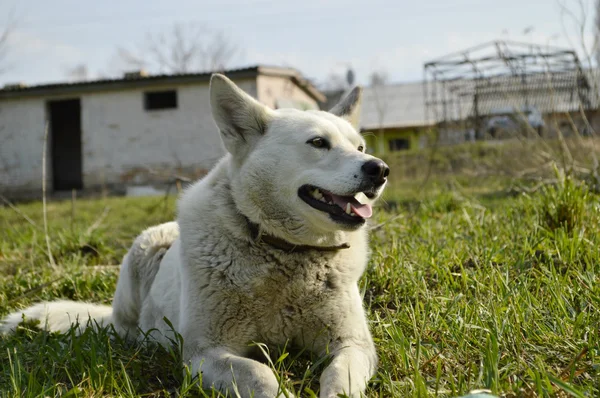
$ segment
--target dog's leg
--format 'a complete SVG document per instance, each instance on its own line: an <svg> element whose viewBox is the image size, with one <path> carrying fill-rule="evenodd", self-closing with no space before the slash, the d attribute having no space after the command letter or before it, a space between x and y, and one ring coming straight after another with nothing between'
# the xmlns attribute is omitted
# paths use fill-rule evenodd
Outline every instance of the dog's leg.
<svg viewBox="0 0 600 398"><path fill-rule="evenodd" d="M343 393L352 398L357 398L361 397L365 390L369 380L375 372L376 362L376 355L374 346L366 342L346 341L335 345L339 348L334 350L332 361L324 371L320 379L320 398L334 398Z"/></svg>
<svg viewBox="0 0 600 398"><path fill-rule="evenodd" d="M148 228L138 236L124 258L120 269L120 273L113 301L113 323L117 331L124 336L134 337L138 335L138 327L143 304L159 269L163 257L172 243L177 239L179 231L176 222L171 222Z"/></svg>
<svg viewBox="0 0 600 398"><path fill-rule="evenodd" d="M190 361L192 366L192 374L201 373L203 388L209 388L213 387L225 394L227 390L231 396L245 398L274 398L287 396L293 398L293 395L288 393L284 394L272 370L267 366L254 360L233 354L226 349L218 348L203 351L199 354L194 355Z"/></svg>
<svg viewBox="0 0 600 398"><path fill-rule="evenodd" d="M346 309L340 312L345 316L338 318L336 329L332 330L334 343L330 344L327 351L334 357L331 362L325 369L320 379L320 398L334 398L343 393L352 398L358 398L362 396L370 379L375 373L377 365L377 356L375 347L369 331L357 287L351 294L351 300L346 303L340 303L339 309Z"/></svg>

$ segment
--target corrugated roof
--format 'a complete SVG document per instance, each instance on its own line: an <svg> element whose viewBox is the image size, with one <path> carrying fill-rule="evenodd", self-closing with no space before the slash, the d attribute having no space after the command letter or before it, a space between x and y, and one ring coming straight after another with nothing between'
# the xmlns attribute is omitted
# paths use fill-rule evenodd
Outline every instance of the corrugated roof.
<svg viewBox="0 0 600 398"><path fill-rule="evenodd" d="M209 81L211 76L215 72L203 72L201 73L167 74L143 76L136 76L114 79L102 79L78 82L69 82L33 85L10 85L0 89L0 99L18 98L36 96L46 96L59 95L67 93L78 93L144 87L148 87L165 84L190 84ZM288 77L317 101L325 101L325 96L295 69L278 67L264 66L259 65L250 67L218 71L232 78L250 78L261 75Z"/></svg>

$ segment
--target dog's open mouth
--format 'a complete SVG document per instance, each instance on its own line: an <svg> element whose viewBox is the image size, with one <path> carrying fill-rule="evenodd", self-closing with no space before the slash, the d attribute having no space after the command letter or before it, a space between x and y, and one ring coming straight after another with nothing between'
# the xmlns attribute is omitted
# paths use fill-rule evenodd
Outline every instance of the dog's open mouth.
<svg viewBox="0 0 600 398"><path fill-rule="evenodd" d="M324 189L309 185L304 185L299 188L298 194L300 198L312 207L318 210L328 213L333 220L340 222L351 224L361 224L372 215L372 209L370 204L362 204L353 196L347 196L337 195Z"/></svg>

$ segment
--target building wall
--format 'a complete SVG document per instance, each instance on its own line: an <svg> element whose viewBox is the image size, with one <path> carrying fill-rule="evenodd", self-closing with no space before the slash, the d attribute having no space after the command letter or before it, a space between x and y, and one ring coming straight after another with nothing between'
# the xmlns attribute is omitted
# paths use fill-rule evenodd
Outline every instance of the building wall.
<svg viewBox="0 0 600 398"><path fill-rule="evenodd" d="M383 142L381 142L381 132L377 130L367 131L362 133L367 145L367 152L377 156L381 156L396 151L417 149L422 147L422 145L419 132L415 129L409 128L399 128L395 129L387 129L383 130ZM400 149L394 141L401 140L408 145L408 148Z"/></svg>
<svg viewBox="0 0 600 398"><path fill-rule="evenodd" d="M218 131L211 116L209 98L208 83L180 87L166 86L162 88L153 87L152 91L164 89L177 89L178 107L174 109L148 111L144 109L144 89L83 94L79 97L81 101L83 176L84 189L102 186L157 183L171 181L174 173L201 177L224 153ZM47 117L45 101L57 98L39 98L41 99L0 101L0 193L41 192L41 166L44 125ZM256 80L235 81L244 90L256 97L257 93ZM51 190L51 172L49 168L48 177Z"/></svg>
<svg viewBox="0 0 600 398"><path fill-rule="evenodd" d="M257 79L257 97L259 101L273 109L281 108L281 103L288 103L289 99L298 104L306 103L306 108L319 109L318 102L288 78L260 75ZM279 104L278 105L278 100L284 100Z"/></svg>
<svg viewBox="0 0 600 398"><path fill-rule="evenodd" d="M42 174L42 158L44 138L44 132L46 117L45 102L41 99L28 99L26 100L14 100L0 102L0 194L9 195L14 192L39 190L41 198Z"/></svg>

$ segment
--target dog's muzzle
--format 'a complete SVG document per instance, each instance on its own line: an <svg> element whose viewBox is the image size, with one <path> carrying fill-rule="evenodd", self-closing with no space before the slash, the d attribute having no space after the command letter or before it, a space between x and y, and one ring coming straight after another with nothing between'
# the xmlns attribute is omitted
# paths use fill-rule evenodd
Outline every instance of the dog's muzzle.
<svg viewBox="0 0 600 398"><path fill-rule="evenodd" d="M383 161L379 159L373 159L364 163L361 168L367 179L368 179L377 187L383 185L386 181L390 170L387 164Z"/></svg>
<svg viewBox="0 0 600 398"><path fill-rule="evenodd" d="M388 165L383 161L379 159L371 159L363 164L361 168L364 175L363 183L361 185L361 189L368 198L371 199L375 198L379 190L386 182L390 170Z"/></svg>

